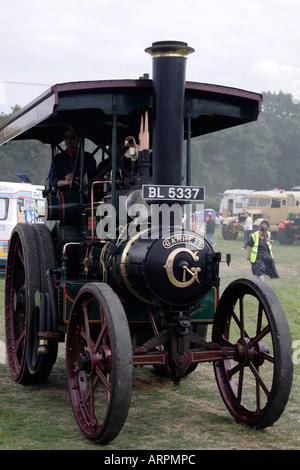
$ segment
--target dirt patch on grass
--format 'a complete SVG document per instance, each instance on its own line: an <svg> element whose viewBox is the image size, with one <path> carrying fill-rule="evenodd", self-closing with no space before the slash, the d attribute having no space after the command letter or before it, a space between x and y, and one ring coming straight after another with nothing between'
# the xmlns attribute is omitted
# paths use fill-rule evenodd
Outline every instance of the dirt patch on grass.
<svg viewBox="0 0 300 470"><path fill-rule="evenodd" d="M149 377L148 379L146 378L134 378L133 380L132 389L135 390L150 390L161 389L164 387L164 383L162 382L158 379L154 377Z"/></svg>

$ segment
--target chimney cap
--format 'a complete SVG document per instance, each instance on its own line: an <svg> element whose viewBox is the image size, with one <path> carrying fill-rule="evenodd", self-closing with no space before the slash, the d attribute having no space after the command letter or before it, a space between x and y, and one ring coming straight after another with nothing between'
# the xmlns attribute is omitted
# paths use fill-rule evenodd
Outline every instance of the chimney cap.
<svg viewBox="0 0 300 470"><path fill-rule="evenodd" d="M151 54L153 58L162 57L182 57L186 58L188 54L193 53L194 49L188 46L189 45L185 42L169 40L167 41L159 41L152 43L152 46L145 49L145 52Z"/></svg>

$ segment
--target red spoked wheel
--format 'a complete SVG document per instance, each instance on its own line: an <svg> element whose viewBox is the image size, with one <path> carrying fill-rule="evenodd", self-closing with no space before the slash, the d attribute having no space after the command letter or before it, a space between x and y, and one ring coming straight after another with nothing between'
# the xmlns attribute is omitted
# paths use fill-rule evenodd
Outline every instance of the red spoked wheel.
<svg viewBox="0 0 300 470"><path fill-rule="evenodd" d="M221 395L226 406L236 421L258 428L268 427L280 418L287 403L291 388L293 372L292 355L292 344L288 324L282 307L277 297L271 288L263 282L258 280L238 279L230 284L223 293L218 306L213 327L212 338L214 343L218 343L223 347L236 347L236 356L234 360L223 359L215 362L214 367L216 379Z"/></svg>
<svg viewBox="0 0 300 470"><path fill-rule="evenodd" d="M128 323L122 304L114 292L107 284L97 283L90 283L81 288L74 302L70 316L67 334L66 351L66 360L70 398L74 413L79 426L86 437L97 442L106 443L112 440L118 435L126 420L130 404L132 383L132 351Z"/></svg>
<svg viewBox="0 0 300 470"><path fill-rule="evenodd" d="M35 291L40 288L39 264L38 253L36 249L36 240L34 236L32 238L32 225L21 224L16 226L11 236L7 260L6 273L5 298L5 314L7 355L11 376L14 380L20 383L26 383L30 382L31 378L27 365L26 352L28 321L30 313L34 307L34 301Z"/></svg>
<svg viewBox="0 0 300 470"><path fill-rule="evenodd" d="M38 348L39 316L35 304L35 294L43 288L43 275L42 270L50 260L52 245L40 245L37 233L41 231L47 235L47 239L52 243L46 225L39 228L28 224L17 224L12 233L9 245L6 270L5 295L5 314L7 354L11 377L19 383L28 383L33 380L38 382L46 379L50 373L56 357L57 347L57 342L51 342L47 356L38 356Z"/></svg>

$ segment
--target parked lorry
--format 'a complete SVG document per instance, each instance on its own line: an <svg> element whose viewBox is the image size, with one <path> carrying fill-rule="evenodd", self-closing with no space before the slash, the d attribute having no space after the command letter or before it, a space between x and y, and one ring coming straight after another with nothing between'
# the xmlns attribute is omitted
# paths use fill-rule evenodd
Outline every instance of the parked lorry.
<svg viewBox="0 0 300 470"><path fill-rule="evenodd" d="M243 205L243 200L245 196L254 191L255 190L241 189L234 189L230 190L227 190L224 192L220 203L219 214L221 221L226 218L232 216L236 216L242 211Z"/></svg>
<svg viewBox="0 0 300 470"><path fill-rule="evenodd" d="M39 186L26 183L0 182L0 270L4 270L6 266L8 247L8 243L12 231L16 224L21 222L31 224L44 222L45 212L45 200L42 195L44 186Z"/></svg>
<svg viewBox="0 0 300 470"><path fill-rule="evenodd" d="M243 233L243 229L245 218L245 212L249 213L253 222L253 231L258 230L261 224L266 224L271 232L273 237L276 238L278 234L279 227L283 220L287 220L290 212L296 213L300 211L300 191L271 190L269 191L256 191L244 197L243 210L239 213L237 217L228 217L223 221L222 230L222 235L225 240L232 240L237 238L239 232Z"/></svg>

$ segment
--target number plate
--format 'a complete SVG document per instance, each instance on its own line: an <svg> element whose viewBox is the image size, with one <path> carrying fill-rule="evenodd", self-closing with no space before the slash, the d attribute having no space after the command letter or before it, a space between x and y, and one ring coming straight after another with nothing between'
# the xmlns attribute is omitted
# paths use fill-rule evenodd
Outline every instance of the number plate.
<svg viewBox="0 0 300 470"><path fill-rule="evenodd" d="M157 185L147 184L142 186L142 194L144 199L149 200L162 200L187 201L205 201L205 187L185 186Z"/></svg>

